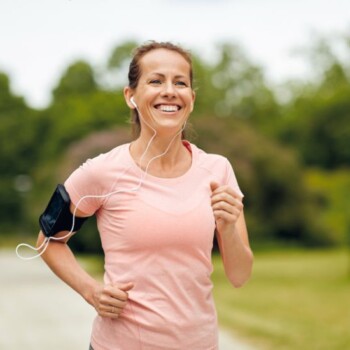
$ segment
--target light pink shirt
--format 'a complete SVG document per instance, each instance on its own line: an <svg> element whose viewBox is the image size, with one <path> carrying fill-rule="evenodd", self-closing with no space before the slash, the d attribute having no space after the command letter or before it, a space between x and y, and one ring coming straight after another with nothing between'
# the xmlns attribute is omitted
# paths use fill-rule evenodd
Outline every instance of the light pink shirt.
<svg viewBox="0 0 350 350"><path fill-rule="evenodd" d="M134 282L135 286L129 293L128 303L119 319L114 320L97 316L94 322L91 341L94 350L168 350L172 349L207 350L217 349L218 339L216 311L212 296L212 284L210 277L212 270L211 255L215 225L210 200L211 191L210 182L215 181L221 184L227 184L241 194L231 165L225 157L205 153L194 145L183 142L192 153L192 164L190 169L180 177L172 178L160 178L147 174L141 186L136 190L144 173L136 164L129 153L129 144L122 145L85 163L70 176L65 185L75 206L82 196L91 195L100 196L115 191L123 190L105 198L87 198L80 202L79 209L88 214L95 214L105 256L105 271L104 280L106 284L115 283ZM84 235L83 229L77 234Z"/></svg>

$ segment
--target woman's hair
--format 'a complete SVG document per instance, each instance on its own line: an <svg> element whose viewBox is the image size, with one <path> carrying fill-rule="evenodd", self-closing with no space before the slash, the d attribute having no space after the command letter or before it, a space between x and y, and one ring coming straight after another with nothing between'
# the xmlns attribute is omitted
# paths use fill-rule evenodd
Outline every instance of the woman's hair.
<svg viewBox="0 0 350 350"><path fill-rule="evenodd" d="M190 67L190 83L192 88L193 76L192 61L190 53L185 50L179 46L169 42L162 42L150 41L136 48L133 52L133 57L130 63L128 76L129 86L132 89L136 89L138 85L141 74L142 74L141 69L140 61L144 55L153 50L158 49L165 49L173 51L178 53L189 63ZM135 138L139 136L141 129L140 121L137 109L133 109L131 113L132 133ZM182 138L185 138L184 132L183 130Z"/></svg>

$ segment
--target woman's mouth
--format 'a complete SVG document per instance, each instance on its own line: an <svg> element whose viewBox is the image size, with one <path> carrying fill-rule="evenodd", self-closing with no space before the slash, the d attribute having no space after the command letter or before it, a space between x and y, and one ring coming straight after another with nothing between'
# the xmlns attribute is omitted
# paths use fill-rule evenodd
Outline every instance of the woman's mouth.
<svg viewBox="0 0 350 350"><path fill-rule="evenodd" d="M155 105L155 108L163 112L176 112L182 108L178 105L173 105L157 104L159 105Z"/></svg>

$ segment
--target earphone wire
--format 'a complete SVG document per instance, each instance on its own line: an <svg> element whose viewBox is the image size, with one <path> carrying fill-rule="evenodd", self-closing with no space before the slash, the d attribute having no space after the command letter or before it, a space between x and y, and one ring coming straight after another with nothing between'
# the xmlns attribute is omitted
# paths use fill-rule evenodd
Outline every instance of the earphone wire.
<svg viewBox="0 0 350 350"><path fill-rule="evenodd" d="M25 260L32 260L36 258L41 256L46 250L51 240L57 241L65 239L74 234L73 230L75 225L75 221L76 213L78 209L80 204L84 199L91 198L107 198L115 194L123 192L131 192L136 191L142 186L143 182L147 175L150 164L155 160L165 155L169 150L172 144L178 135L185 129L186 121L181 129L172 138L164 152L150 159L146 166L144 173L141 174L139 182L137 186L131 189L123 190L123 189L110 192L106 194L102 195L87 195L80 198L75 207L74 211L72 215L72 223L70 231L66 235L58 237L50 236L51 237L46 237L42 243L39 247L35 247L26 243L22 243L18 244L15 251L18 258ZM143 118L136 104L133 103L139 114L142 118L143 122L153 131L153 135L148 142L144 152L140 158L139 165L142 172L142 165L143 159L147 153L151 144L157 135L157 131ZM22 256L19 252L20 247L26 247L32 250L41 252L33 256L28 257ZM121 176L123 176L127 169L126 169Z"/></svg>
<svg viewBox="0 0 350 350"><path fill-rule="evenodd" d="M154 160L159 158L165 155L169 150L174 141L179 134L184 130L186 126L186 121L181 129L173 136L167 147L164 152L158 155L151 158L146 165L145 170L141 175L138 184L133 188L128 190L122 189L113 191L103 195L87 195L80 198L76 205L72 215L72 225L70 231L66 235L59 237L49 236L51 237L46 237L42 243L39 247L34 247L28 244L24 243L17 245L16 250L16 254L20 259L25 260L31 260L36 258L40 256L45 252L48 247L50 240L62 240L74 234L73 230L75 225L75 221L76 213L78 209L80 204L84 199L89 198L107 198L115 194L123 192L132 192L140 189L148 173L149 166ZM142 119L149 128L153 131L153 135L148 142L146 147L139 161L139 166L141 172L142 168L143 159L146 155L151 145L157 134L157 131L148 123L144 120L136 104L135 106ZM24 257L20 255L18 251L20 247L27 247L31 249L36 251L40 251L39 253L33 256L29 257ZM140 349L143 349L140 327L137 325ZM136 320L135 313L132 305L130 302L130 310L133 316L134 321L136 325L138 324ZM125 169L121 176L122 177L128 169Z"/></svg>
<svg viewBox="0 0 350 350"><path fill-rule="evenodd" d="M17 245L16 250L16 254L20 259L25 260L31 260L41 256L46 250L51 239L57 241L62 240L74 234L73 230L75 225L76 212L78 209L80 204L84 199L89 198L106 198L114 194L119 193L123 190L118 190L102 195L87 195L80 198L76 206L72 215L72 223L70 231L66 235L58 237L50 236L51 237L46 237L42 243L39 247L35 247L26 243L22 243ZM40 253L30 257L26 257L19 254L19 249L22 247L26 247L32 250L36 251L40 251ZM141 160L143 159L156 135L156 130L152 128L154 132L153 136L152 136L147 145L145 150L140 159ZM136 190L141 186L141 177L139 184L134 188L130 190L125 190L126 191L132 191ZM122 175L124 176L125 170ZM153 160L151 158L150 162ZM44 247L43 251L41 249Z"/></svg>

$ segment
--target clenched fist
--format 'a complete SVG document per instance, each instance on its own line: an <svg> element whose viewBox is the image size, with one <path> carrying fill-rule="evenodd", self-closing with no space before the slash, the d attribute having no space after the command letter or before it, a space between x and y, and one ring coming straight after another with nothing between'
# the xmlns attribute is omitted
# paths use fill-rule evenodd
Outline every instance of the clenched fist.
<svg viewBox="0 0 350 350"><path fill-rule="evenodd" d="M226 185L222 186L215 182L211 182L210 184L212 192L211 199L211 204L216 223L216 228L220 233L232 228L235 224L243 209L242 196L230 187Z"/></svg>
<svg viewBox="0 0 350 350"><path fill-rule="evenodd" d="M128 297L128 291L134 287L133 283L129 282L128 283L118 284L105 285L101 285L94 291L92 303L96 310L99 315L103 317L107 317L115 319L119 317L127 303Z"/></svg>

